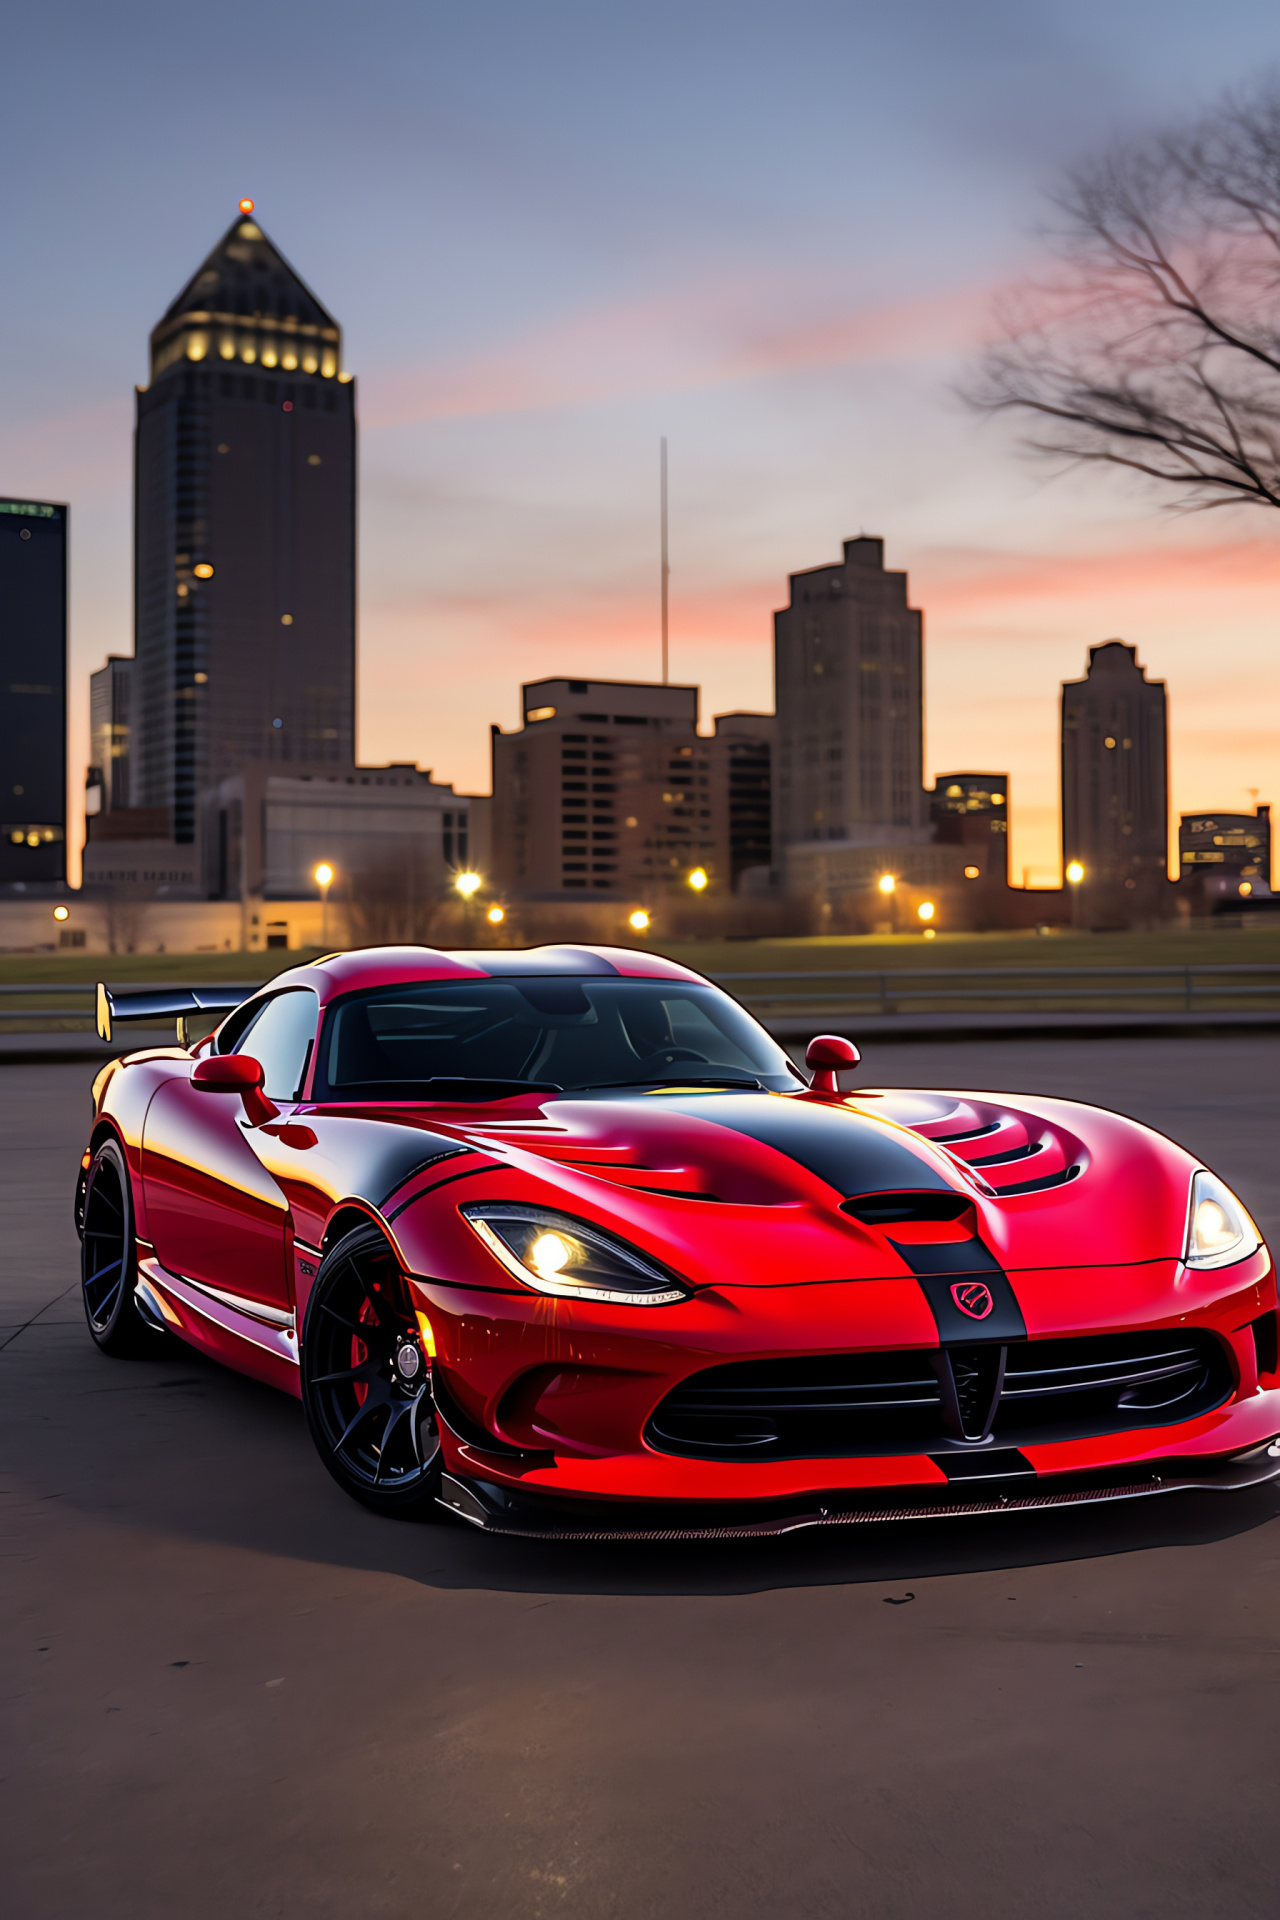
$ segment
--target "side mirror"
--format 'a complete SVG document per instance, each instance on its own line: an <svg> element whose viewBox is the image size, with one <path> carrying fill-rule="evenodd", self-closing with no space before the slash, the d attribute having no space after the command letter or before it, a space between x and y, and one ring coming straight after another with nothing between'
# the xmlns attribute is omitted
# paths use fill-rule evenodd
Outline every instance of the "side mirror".
<svg viewBox="0 0 1280 1920"><path fill-rule="evenodd" d="M855 1045L843 1037L832 1035L820 1035L811 1040L806 1050L806 1065L814 1070L809 1090L814 1093L839 1094L837 1076L838 1070L855 1068L860 1063L860 1053Z"/></svg>
<svg viewBox="0 0 1280 1920"><path fill-rule="evenodd" d="M192 1085L203 1092L240 1093L248 1119L255 1126L277 1117L280 1110L261 1092L264 1074L261 1064L249 1055L209 1055L198 1061L192 1073Z"/></svg>

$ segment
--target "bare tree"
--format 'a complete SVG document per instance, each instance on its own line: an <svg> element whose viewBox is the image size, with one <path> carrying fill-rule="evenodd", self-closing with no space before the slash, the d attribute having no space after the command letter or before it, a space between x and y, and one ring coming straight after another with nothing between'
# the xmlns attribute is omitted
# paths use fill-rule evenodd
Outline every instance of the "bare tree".
<svg viewBox="0 0 1280 1920"><path fill-rule="evenodd" d="M1051 282L1025 286L1003 307L1000 340L989 350L968 398L983 410L1021 416L1031 449L1073 463L1106 463L1160 484L1169 503L1187 510L1246 503L1280 507L1280 81L1273 80L1248 95L1231 97L1189 130L1115 152L1071 176L1055 201L1061 218L1051 237L1063 267Z"/></svg>

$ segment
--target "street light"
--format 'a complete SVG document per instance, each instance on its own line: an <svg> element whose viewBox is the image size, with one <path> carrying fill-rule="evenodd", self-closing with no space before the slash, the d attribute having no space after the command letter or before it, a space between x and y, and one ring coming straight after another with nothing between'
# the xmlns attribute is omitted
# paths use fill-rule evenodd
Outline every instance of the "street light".
<svg viewBox="0 0 1280 1920"><path fill-rule="evenodd" d="M650 916L644 909L636 909L628 916L628 924L635 933L641 933L647 931L650 925Z"/></svg>
<svg viewBox="0 0 1280 1920"><path fill-rule="evenodd" d="M879 891L886 896L892 895L896 889L896 877L892 874L886 873L879 878L878 885Z"/></svg>
<svg viewBox="0 0 1280 1920"><path fill-rule="evenodd" d="M314 870L314 880L321 890L322 900L322 946L326 951L328 947L327 920L327 904L329 889L334 878L334 869L328 862L321 862Z"/></svg>
<svg viewBox="0 0 1280 1920"><path fill-rule="evenodd" d="M930 901L922 901L917 908L917 916L922 922L929 923L935 918L935 904Z"/></svg>
<svg viewBox="0 0 1280 1920"><path fill-rule="evenodd" d="M1065 871L1067 882L1077 886L1085 878L1085 869L1079 861L1072 861L1067 866Z"/></svg>
<svg viewBox="0 0 1280 1920"><path fill-rule="evenodd" d="M480 875L470 870L457 875L454 884L457 891L461 894L465 901L469 902L482 885L482 879Z"/></svg>
<svg viewBox="0 0 1280 1920"><path fill-rule="evenodd" d="M709 884L708 876L704 869L698 867L691 871L687 877L687 883L695 892L700 894Z"/></svg>
<svg viewBox="0 0 1280 1920"><path fill-rule="evenodd" d="M69 916L69 909L64 905L59 905L54 907L52 916L55 921L60 923L68 920Z"/></svg>
<svg viewBox="0 0 1280 1920"><path fill-rule="evenodd" d="M486 916L489 923L495 926L499 925L505 920L505 911L500 905L490 906Z"/></svg>

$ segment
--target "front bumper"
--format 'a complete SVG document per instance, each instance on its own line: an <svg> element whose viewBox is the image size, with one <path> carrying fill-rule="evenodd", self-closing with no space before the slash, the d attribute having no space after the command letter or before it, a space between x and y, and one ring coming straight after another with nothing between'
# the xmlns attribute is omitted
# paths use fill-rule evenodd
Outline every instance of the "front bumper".
<svg viewBox="0 0 1280 1920"><path fill-rule="evenodd" d="M618 1542L714 1541L773 1537L805 1529L957 1518L1080 1507L1182 1491L1241 1491L1280 1478L1280 1438L1224 1461L1168 1461L1145 1475L1064 1475L1050 1484L1033 1475L1033 1488L1021 1477L1004 1491L957 1497L952 1490L903 1489L899 1498L851 1500L845 1489L824 1496L821 1502L758 1503L747 1513L742 1507L648 1504L640 1508L568 1498L449 1473L443 1475L440 1505L482 1531L543 1541Z"/></svg>

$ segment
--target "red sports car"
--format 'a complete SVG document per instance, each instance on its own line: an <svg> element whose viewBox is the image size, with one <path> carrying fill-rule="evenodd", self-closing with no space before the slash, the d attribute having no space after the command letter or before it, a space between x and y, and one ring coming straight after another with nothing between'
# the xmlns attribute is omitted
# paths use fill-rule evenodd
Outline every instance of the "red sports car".
<svg viewBox="0 0 1280 1920"><path fill-rule="evenodd" d="M822 1036L809 1046L810 1082L737 1002L691 970L650 954L603 947L465 953L394 947L339 955L286 973L240 1004L202 992L100 994L100 1021L228 1013L212 1037L115 1061L99 1074L77 1200L88 1327L106 1352L136 1352L169 1335L301 1398L321 1459L346 1491L382 1513L416 1515L441 1505L485 1530L562 1538L731 1537L792 1529L1089 1502L1191 1487L1238 1488L1280 1475L1276 1275L1260 1234L1224 1181L1163 1136L1116 1114L1069 1102L986 1092L839 1091L836 1071L858 1059L848 1041Z"/></svg>

